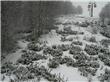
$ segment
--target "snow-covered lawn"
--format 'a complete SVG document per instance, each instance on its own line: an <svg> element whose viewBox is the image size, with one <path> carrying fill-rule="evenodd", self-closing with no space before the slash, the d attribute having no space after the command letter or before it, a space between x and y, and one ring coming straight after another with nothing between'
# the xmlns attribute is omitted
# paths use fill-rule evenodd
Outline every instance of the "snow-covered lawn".
<svg viewBox="0 0 110 82"><path fill-rule="evenodd" d="M80 71L79 73L78 68L70 67L69 67L64 64L65 65L59 65L59 67L56 67L58 68L52 70L51 73L53 74L57 74L59 75L60 73L61 77L62 77L66 80L68 81L66 82L88 82L88 78L80 75ZM101 41L102 39L106 39L106 37L102 36L100 33L96 34L93 35L91 32L89 32L87 28L81 27L71 24L72 25L67 26L72 28L72 30L80 32L84 32L84 34L82 35L68 35L67 38L73 38L73 41L76 41L77 40L82 42L83 43L82 47L84 50L85 45L88 44L96 44L101 45L98 43L92 43L84 40L84 37L89 37L93 36L95 37L97 42ZM71 41L67 41L63 42L61 40L61 35L56 33L55 30L51 30L53 31L48 34L43 35L38 39L41 41L45 41L49 42L47 44L47 46L57 45L66 44L71 44ZM21 49L18 50L14 53L13 53L10 55L6 57L5 62L6 62L10 61L15 63L17 59L19 59L20 58L22 53L21 51L27 47L28 42L20 41L18 43L21 48ZM85 18L66 16L67 17L60 17L56 20L61 22L63 23L68 22L72 23L75 22L79 21L77 22L81 22L85 21ZM100 61L99 60L100 67L97 72L96 75L97 76L92 77L92 82L99 82L98 79L98 75L99 77L100 73L103 73L105 68L110 68L106 66ZM48 68L47 63L49 62L49 58L46 59L48 60L44 60L34 61L40 64L41 65L46 66L44 67ZM63 57L66 56L72 57L74 56L70 55L68 51L64 51L66 52L63 52ZM60 24L62 25L58 25L59 29L59 30L63 30L64 26L65 25ZM48 82L48 81L42 78L40 82ZM100 68L103 66L104 67L101 71ZM3 82L5 82L4 80ZM77 37L79 38L76 38ZM42 51L41 52L42 54Z"/></svg>
<svg viewBox="0 0 110 82"><path fill-rule="evenodd" d="M19 44L20 49L19 49L15 52L10 54L7 56L6 57L3 61L2 63L8 62L9 61L13 63L17 63L15 62L21 57L22 53L21 51L27 47L27 44L30 43L23 40L20 41L18 41L18 46Z"/></svg>

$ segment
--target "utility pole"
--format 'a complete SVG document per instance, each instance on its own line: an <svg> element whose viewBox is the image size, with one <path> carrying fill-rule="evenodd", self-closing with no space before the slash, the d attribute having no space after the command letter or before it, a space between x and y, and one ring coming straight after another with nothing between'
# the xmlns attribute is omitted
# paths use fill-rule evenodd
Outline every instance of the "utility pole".
<svg viewBox="0 0 110 82"><path fill-rule="evenodd" d="M96 8L96 3L94 2L89 2L88 6L88 10L91 18L92 16L93 18L93 9Z"/></svg>

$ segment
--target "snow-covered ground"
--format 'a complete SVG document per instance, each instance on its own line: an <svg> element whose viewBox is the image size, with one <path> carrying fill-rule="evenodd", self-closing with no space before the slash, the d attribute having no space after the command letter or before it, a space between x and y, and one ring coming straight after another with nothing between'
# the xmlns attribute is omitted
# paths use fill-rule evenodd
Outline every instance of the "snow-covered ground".
<svg viewBox="0 0 110 82"><path fill-rule="evenodd" d="M7 56L6 57L3 61L2 63L8 62L9 61L15 63L16 63L16 61L20 58L22 54L22 50L26 48L28 43L30 43L23 40L19 40L21 41L18 41L18 46L19 44L20 49L19 49L15 52L10 54Z"/></svg>
<svg viewBox="0 0 110 82"><path fill-rule="evenodd" d="M52 70L51 73L54 74L60 74L62 78L63 77L66 81L67 78L67 82L88 82L88 78L80 75L80 71L79 73L78 68L71 67L67 67L64 63L64 65L61 65L57 68ZM84 40L84 37L89 37L94 36L98 42L102 40L102 39L106 39L107 38L103 36L99 33L94 35L87 30L89 29L81 27L71 24L72 25L68 25L72 28L72 30L81 32L85 32L84 33L83 35L68 35L67 38L73 38L73 40L78 40L75 37L77 36L79 41L83 42L83 46L82 47L84 48L86 44L93 44L95 43L91 43ZM70 41L62 42L61 39L61 35L58 34L54 31L56 30L51 30L53 31L48 34L43 35L40 37L40 41L46 41L48 42L47 46L66 44L70 44L71 43ZM13 53L10 55L6 57L5 62L9 61L13 62L17 62L15 61L20 58L22 53L21 54L21 50L25 49L27 46L28 42L20 41L18 43L21 48L21 49L18 50L14 53ZM68 22L72 23L75 22L79 21L77 22L81 22L85 21L85 18L77 17L65 16L67 17L62 16L64 17L60 17L56 20L61 22L63 23ZM98 76L104 71L102 70L98 70L96 74L96 76L92 77L92 82L99 82L98 80ZM49 63L49 59L45 60L41 60L37 61L40 65L44 65L46 68L47 66L48 61ZM72 57L69 53L68 55L68 51L67 51L63 53L63 56L68 56ZM107 68L106 67L100 60L99 62L101 66L105 66L104 67L103 69ZM57 26L61 29L63 29L64 25L63 26L62 24ZM40 82L48 82L48 81L42 78ZM5 82L9 82L6 80L2 81ZM86 20L90 20L88 19L86 18ZM95 44L97 44L96 42Z"/></svg>

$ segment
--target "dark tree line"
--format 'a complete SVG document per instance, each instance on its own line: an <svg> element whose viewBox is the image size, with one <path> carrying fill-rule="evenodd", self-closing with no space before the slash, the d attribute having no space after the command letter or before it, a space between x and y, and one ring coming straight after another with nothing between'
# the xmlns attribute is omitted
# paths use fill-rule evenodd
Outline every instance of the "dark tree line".
<svg viewBox="0 0 110 82"><path fill-rule="evenodd" d="M15 40L16 34L18 34L20 32L32 32L32 36L35 38L40 36L42 34L43 30L50 30L56 27L52 24L54 24L54 17L61 15L73 14L77 14L77 8L74 7L71 2L64 1L66 2L60 1L36 1L38 2L32 1L2 1L1 4L1 29L2 31L1 36L2 40L1 42L2 46L1 44L2 48L2 52L9 52L14 48L16 43L16 38Z"/></svg>
<svg viewBox="0 0 110 82"><path fill-rule="evenodd" d="M106 18L109 19L109 24L110 22L110 2L106 4L102 9L99 15L103 23L104 23L104 22Z"/></svg>

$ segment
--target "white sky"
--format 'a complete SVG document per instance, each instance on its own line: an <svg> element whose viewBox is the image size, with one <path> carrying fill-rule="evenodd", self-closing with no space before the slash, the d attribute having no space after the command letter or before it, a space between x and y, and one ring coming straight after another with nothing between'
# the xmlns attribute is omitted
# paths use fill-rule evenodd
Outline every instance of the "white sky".
<svg viewBox="0 0 110 82"><path fill-rule="evenodd" d="M83 15L88 17L89 15L88 9L88 5L89 1L73 1L71 0L74 6L76 6L80 5L83 9ZM99 1L101 2L97 1L96 2L97 6L98 7L94 8L94 17L98 17L101 10L105 5L105 3L106 5L108 1L104 2L106 1Z"/></svg>

